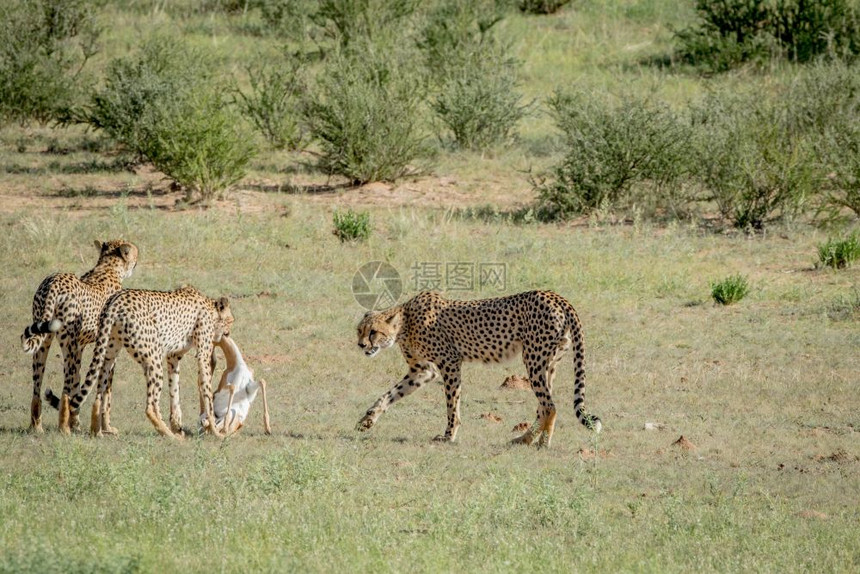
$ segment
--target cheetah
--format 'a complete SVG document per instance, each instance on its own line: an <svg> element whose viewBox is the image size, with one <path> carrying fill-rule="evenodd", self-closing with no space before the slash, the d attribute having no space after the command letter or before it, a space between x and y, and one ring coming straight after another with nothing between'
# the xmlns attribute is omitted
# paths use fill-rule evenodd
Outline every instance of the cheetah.
<svg viewBox="0 0 860 574"><path fill-rule="evenodd" d="M584 341L579 319L572 305L561 296L551 291L531 291L504 297L470 301L445 300L438 292L423 292L401 305L377 312L369 311L357 325L358 345L369 358L398 342L410 372L376 401L357 424L357 431L368 431L391 405L425 384L436 381L443 381L447 402L447 427L443 435L435 436L436 441L454 441L460 422L459 410L461 378L460 369L463 361L502 362L522 355L538 405L536 423L512 442L530 445L540 433L537 447L550 447L557 412L552 397L552 384L557 364L565 352L573 347L576 379L574 406L577 419L589 429L600 432L602 426L599 418L584 411Z"/></svg>
<svg viewBox="0 0 860 574"><path fill-rule="evenodd" d="M227 298L211 299L193 287L186 286L174 291L121 290L109 299L101 313L93 358L84 382L60 408L61 430L68 432L69 420L76 416L91 387L98 381L98 392L92 408L91 431L94 435L113 434L117 432L110 424L110 404L99 399L107 396L110 389L110 373L120 350L124 347L142 367L147 380L147 396L146 415L161 435L172 438L182 437L181 410L179 402L179 364L182 356L194 345L198 351L198 388L201 410L205 413L209 432L221 436L215 425L211 384L211 360L214 344L230 332L234 319ZM163 358L167 358L170 401L170 428L165 424L160 414L159 401L163 385Z"/></svg>
<svg viewBox="0 0 860 574"><path fill-rule="evenodd" d="M131 276L138 261L138 248L133 244L120 239L105 242L95 241L95 245L99 252L99 258L95 267L79 278L71 273L56 273L45 278L34 295L33 304L33 323L25 329L21 337L22 347L25 352L33 355L33 395L31 402L30 430L39 433L43 432L41 390L49 350L54 338L58 337L64 358L64 377L63 394L67 395L79 384L81 356L85 346L95 340L99 315L105 303L110 296L121 289L123 280ZM46 394L49 401L54 400L49 388Z"/></svg>

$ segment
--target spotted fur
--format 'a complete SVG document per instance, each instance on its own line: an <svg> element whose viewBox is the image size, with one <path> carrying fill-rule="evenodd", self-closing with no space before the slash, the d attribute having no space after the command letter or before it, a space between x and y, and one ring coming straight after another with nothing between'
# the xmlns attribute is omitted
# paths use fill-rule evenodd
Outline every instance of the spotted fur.
<svg viewBox="0 0 860 574"><path fill-rule="evenodd" d="M584 340L579 319L572 305L558 294L548 291L532 291L505 297L472 301L452 301L435 292L422 292L402 305L379 312L368 312L358 325L358 345L369 356L398 343L409 368L409 373L376 401L356 426L359 431L368 431L391 405L426 384L438 380L443 381L447 400L448 419L446 431L433 440L453 441L460 425L461 364L465 361L502 362L521 355L528 372L532 388L538 400L537 419L533 426L513 442L529 444L540 434L538 446L550 446L557 412L552 397L552 385L557 363L567 350L573 348L576 380L574 405L577 418L583 425L598 432L601 428L600 419L584 411Z"/></svg>
<svg viewBox="0 0 860 574"><path fill-rule="evenodd" d="M211 384L211 359L214 344L224 335L228 336L234 320L227 298L211 299L193 287L187 286L171 292L136 290L122 290L108 300L100 316L98 333L92 361L83 384L76 388L68 403L61 406L61 423L77 416L81 405L94 384L98 381L98 392L92 409L91 432L96 435L104 433L114 434L117 430L110 426L110 404L100 398L108 396L111 382L109 374L112 370L118 353L124 348L142 367L147 380L147 396L146 415L162 436L173 437L181 435L181 411L179 403L179 364L182 357L190 348L197 347L198 383L201 411L205 413L210 432L220 434L216 428L213 413L213 398ZM167 358L170 400L170 428L165 424L160 413L159 402L163 384L163 361ZM61 430L68 431L68 425L63 425Z"/></svg>
<svg viewBox="0 0 860 574"><path fill-rule="evenodd" d="M41 388L49 350L54 338L58 338L64 358L64 378L63 393L67 395L79 383L81 355L84 347L95 340L99 314L108 298L122 288L122 280L131 275L138 261L138 248L134 245L121 239L104 242L95 241L95 245L99 252L99 258L95 267L79 278L71 273L56 273L45 278L35 293L33 301L33 323L26 327L21 337L22 349L33 356L33 396L31 402L31 414L30 429L42 433L42 415ZM47 389L49 402L54 395Z"/></svg>

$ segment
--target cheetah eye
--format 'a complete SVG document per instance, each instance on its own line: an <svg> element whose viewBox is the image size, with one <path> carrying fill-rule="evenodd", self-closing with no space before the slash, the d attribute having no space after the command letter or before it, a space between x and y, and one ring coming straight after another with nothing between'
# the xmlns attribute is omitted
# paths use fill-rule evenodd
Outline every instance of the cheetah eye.
<svg viewBox="0 0 860 574"><path fill-rule="evenodd" d="M371 330L369 335L370 336L368 337L372 339L378 332L376 330Z"/></svg>

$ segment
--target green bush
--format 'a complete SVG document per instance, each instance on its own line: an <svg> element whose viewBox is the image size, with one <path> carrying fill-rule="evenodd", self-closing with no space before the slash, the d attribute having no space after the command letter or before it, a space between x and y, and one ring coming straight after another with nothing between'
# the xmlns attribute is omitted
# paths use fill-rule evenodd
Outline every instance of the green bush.
<svg viewBox="0 0 860 574"><path fill-rule="evenodd" d="M310 33L318 3L314 0L256 0L261 12L261 16L265 30L276 35L282 36L299 41L307 39Z"/></svg>
<svg viewBox="0 0 860 574"><path fill-rule="evenodd" d="M256 153L248 134L243 131L238 116L229 107L222 93L212 87L202 86L189 98L159 110L146 127L142 152L156 168L185 188L188 201L197 193L204 200L223 197L223 193L245 176L247 165Z"/></svg>
<svg viewBox="0 0 860 574"><path fill-rule="evenodd" d="M527 113L528 108L517 91L518 77L515 63L489 48L473 61L457 70L449 70L448 75L431 104L432 109L445 127L451 132L458 147L470 149L482 149L509 141L515 132L516 125Z"/></svg>
<svg viewBox="0 0 860 574"><path fill-rule="evenodd" d="M458 71L478 58L486 49L486 44L496 44L492 33L494 28L504 17L504 5L493 0L478 0L471 2L461 2L457 0L442 0L427 15L419 33L417 44L423 55L426 67L437 84L442 84L447 79L449 70Z"/></svg>
<svg viewBox="0 0 860 574"><path fill-rule="evenodd" d="M288 62L267 63L252 65L248 69L250 92L246 93L237 87L234 90L236 103L243 114L275 149L299 150L306 144L306 133L300 121L302 96L305 90L305 85L300 63L295 59Z"/></svg>
<svg viewBox="0 0 860 574"><path fill-rule="evenodd" d="M67 109L73 106L84 89L85 81L81 73L88 60L96 53L99 30L95 23L96 8L87 0L6 0L0 4L0 121L13 121L23 123L34 121L44 124L56 119Z"/></svg>
<svg viewBox="0 0 860 574"><path fill-rule="evenodd" d="M696 0L696 9L699 19L698 24L675 33L681 58L693 64L715 72L724 71L745 62L774 57L783 57L796 61L805 62L823 54L838 56L860 53L860 28L856 6L847 0Z"/></svg>
<svg viewBox="0 0 860 574"><path fill-rule="evenodd" d="M314 23L322 29L325 35L334 39L343 47L349 46L357 40L373 40L388 35L393 27L413 14L421 0L320 0L317 8L312 17Z"/></svg>
<svg viewBox="0 0 860 574"><path fill-rule="evenodd" d="M811 141L805 131L792 128L785 100L781 96L762 97L754 93L744 94L723 93L709 96L702 104L693 107L694 146L694 176L708 192L723 216L738 228L760 230L770 221L793 218L802 213L818 190L820 172Z"/></svg>
<svg viewBox="0 0 860 574"><path fill-rule="evenodd" d="M153 163L156 168L186 188L189 200L196 191L205 200L222 193L243 176L254 150L238 116L229 106L225 96L212 79L208 62L195 52L176 42L165 38L157 38L146 42L138 54L112 61L106 74L104 87L93 95L91 104L77 114L77 119L105 132L134 152Z"/></svg>
<svg viewBox="0 0 860 574"><path fill-rule="evenodd" d="M821 264L836 269L842 269L851 265L855 259L860 258L860 242L856 233L854 233L847 237L842 239L829 238L825 243L818 246L818 250L819 260Z"/></svg>
<svg viewBox="0 0 860 574"><path fill-rule="evenodd" d="M720 281L711 283L711 295L715 302L722 305L729 305L738 302L746 296L749 290L749 284L746 278L739 274L738 275L730 276Z"/></svg>
<svg viewBox="0 0 860 574"><path fill-rule="evenodd" d="M333 217L334 228L333 233L339 238L341 242L365 240L369 237L371 231L370 216L368 212L356 212L349 208L346 212L335 211Z"/></svg>
<svg viewBox="0 0 860 574"><path fill-rule="evenodd" d="M659 191L678 182L689 170L688 147L690 139L689 125L665 105L644 98L625 95L612 104L606 96L580 92L576 93L556 93L549 103L557 125L563 133L565 149L562 161L552 169L548 180L533 182L539 194L537 216L544 220L561 219L599 209L615 209L630 201L634 184Z"/></svg>
<svg viewBox="0 0 860 574"><path fill-rule="evenodd" d="M556 12L565 5L571 1L569 0L518 0L517 5L521 12L535 14L551 14Z"/></svg>
<svg viewBox="0 0 860 574"><path fill-rule="evenodd" d="M319 164L327 173L343 175L356 185L372 181L394 181L413 170L412 163L426 155L425 136L420 125L420 108L426 92L420 80L389 51L368 46L363 49L334 54L318 78L318 86L305 102L303 108L311 134L321 145Z"/></svg>
<svg viewBox="0 0 860 574"><path fill-rule="evenodd" d="M526 113L528 106L522 103L517 89L519 81L519 63L510 56L508 47L495 40L492 29L503 17L502 6L495 2L486 1L466 3L446 0L429 13L418 41L435 92L431 104L441 127L451 133L457 146L462 148L483 149L510 139L518 122Z"/></svg>

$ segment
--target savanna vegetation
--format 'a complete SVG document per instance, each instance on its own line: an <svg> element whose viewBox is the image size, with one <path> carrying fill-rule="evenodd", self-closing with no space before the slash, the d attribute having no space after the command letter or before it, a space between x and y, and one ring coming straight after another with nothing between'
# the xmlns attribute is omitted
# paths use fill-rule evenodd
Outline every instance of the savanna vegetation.
<svg viewBox="0 0 860 574"><path fill-rule="evenodd" d="M0 413L0 572L301 571L855 571L860 565L860 452L857 448L860 296L857 217L860 212L860 6L853 0L608 1L422 0L11 0L0 5L0 252L2 321ZM194 436L197 407L195 361L187 358L180 380L189 439L174 444L159 438L144 415L144 375L128 356L117 361L113 418L119 437L60 436L47 409L44 436L27 433L32 365L18 347L38 281L54 271L85 272L97 259L91 241L119 236L140 246L140 264L126 288L170 289L189 282L212 296L227 295L236 318L233 335L257 374L267 378L274 436L264 437L257 403L242 434L222 441ZM593 436L573 418L573 364L563 360L554 385L560 417L551 450L510 447L514 426L533 419L535 400L530 392L498 388L521 364L464 368L463 425L455 445L430 443L445 423L444 391L426 387L393 407L367 435L352 428L374 399L404 374L403 360L394 349L367 360L354 344L354 326L364 311L351 292L355 270L368 261L385 261L400 272L404 298L434 285L453 297L493 296L538 288L556 290L575 304L586 332L587 407L603 420L604 432ZM48 361L47 386L62 386L57 346Z"/></svg>

